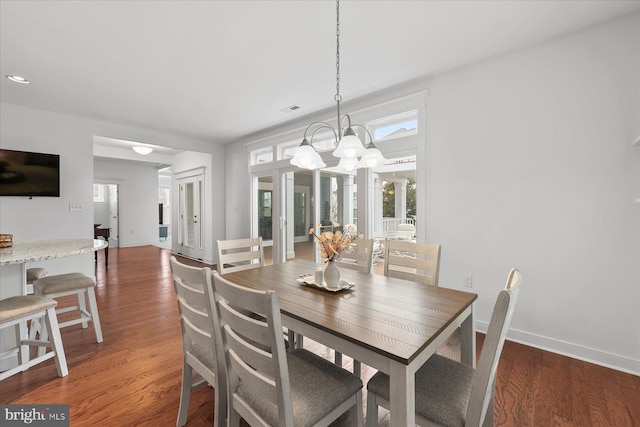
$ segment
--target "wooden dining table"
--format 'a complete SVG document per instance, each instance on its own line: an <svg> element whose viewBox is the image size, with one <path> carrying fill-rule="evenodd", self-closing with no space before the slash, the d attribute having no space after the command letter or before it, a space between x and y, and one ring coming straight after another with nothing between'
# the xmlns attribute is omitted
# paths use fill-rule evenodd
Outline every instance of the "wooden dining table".
<svg viewBox="0 0 640 427"><path fill-rule="evenodd" d="M461 326L461 361L475 368L475 334L473 322L473 302L478 298L476 294L377 275L361 273L354 270L341 269L341 278L355 284L351 289L331 292L300 283L297 279L306 274L313 274L318 265L310 261L292 260L285 263L225 274L225 278L237 284L259 290L274 290L277 294L281 310L283 326L385 373L390 376L390 425L394 427L414 426L415 422L415 371Z"/></svg>

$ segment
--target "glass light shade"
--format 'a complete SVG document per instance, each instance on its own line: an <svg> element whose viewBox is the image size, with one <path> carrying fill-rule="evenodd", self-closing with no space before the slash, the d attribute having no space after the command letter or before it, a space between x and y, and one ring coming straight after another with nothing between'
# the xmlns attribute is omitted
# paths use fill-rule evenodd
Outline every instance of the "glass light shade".
<svg viewBox="0 0 640 427"><path fill-rule="evenodd" d="M309 144L305 139L296 149L293 157L290 162L293 165L301 168L308 169L313 169L326 167L326 164L322 160L321 156L317 152L312 145Z"/></svg>
<svg viewBox="0 0 640 427"><path fill-rule="evenodd" d="M150 154L153 150L151 147L141 146L135 146L131 148L137 153L142 155L146 155Z"/></svg>
<svg viewBox="0 0 640 427"><path fill-rule="evenodd" d="M365 152L365 149L361 141L355 134L351 128L348 128L339 143L336 149L333 153L334 157L340 157L353 158L362 156Z"/></svg>
<svg viewBox="0 0 640 427"><path fill-rule="evenodd" d="M372 144L370 144L365 153L362 157L358 166L360 168L371 168L381 164L386 160L382 155L379 149L378 149Z"/></svg>
<svg viewBox="0 0 640 427"><path fill-rule="evenodd" d="M342 157L338 165L338 169L344 170L348 172L352 171L358 168L358 159L356 158L352 158Z"/></svg>

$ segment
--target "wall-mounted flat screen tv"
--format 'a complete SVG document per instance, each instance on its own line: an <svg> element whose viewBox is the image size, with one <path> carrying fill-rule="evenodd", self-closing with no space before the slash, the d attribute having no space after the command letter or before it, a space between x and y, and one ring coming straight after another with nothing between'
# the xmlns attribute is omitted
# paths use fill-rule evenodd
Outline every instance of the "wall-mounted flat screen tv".
<svg viewBox="0 0 640 427"><path fill-rule="evenodd" d="M60 156L55 154L49 154L0 149L0 196L19 196L60 197Z"/></svg>

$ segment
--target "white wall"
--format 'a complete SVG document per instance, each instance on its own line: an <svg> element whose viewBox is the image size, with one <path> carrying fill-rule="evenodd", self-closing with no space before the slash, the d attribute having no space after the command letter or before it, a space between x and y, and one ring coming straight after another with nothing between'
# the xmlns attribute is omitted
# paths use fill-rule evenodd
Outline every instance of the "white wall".
<svg viewBox="0 0 640 427"><path fill-rule="evenodd" d="M631 144L638 129L640 81L640 30L638 14L623 20L519 53L442 76L430 82L427 116L427 233L443 245L441 282L460 286L462 273L473 274L475 290L481 293L477 306L480 328L486 325L493 300L510 266L521 268L525 280L510 335L519 340L640 373L640 300L638 206L633 203L638 191L636 176L638 167Z"/></svg>
<svg viewBox="0 0 640 427"><path fill-rule="evenodd" d="M208 196L211 219L223 217L224 189L223 146L209 141L202 141L140 128L61 114L5 103L0 103L0 148L61 154L61 198L38 198L0 197L0 233L13 233L15 241L21 241L58 238L93 238L93 209L92 186L94 179L93 136L102 136L142 142L210 154L215 159L211 166L211 192ZM155 199L147 212L146 206L141 213L135 208L120 213L120 218L128 227L122 229L121 235L129 233L129 240L121 244L147 244L158 241L157 180L157 171L154 170L155 189L151 190L150 175L148 181L149 190L143 190ZM34 264L45 266L51 275L75 270L88 275L94 275L94 263L92 253L77 256L62 258ZM224 237L224 224L219 222L212 225L208 239L211 252L213 242ZM69 203L82 204L86 207L83 212L69 212ZM135 173L122 171L133 180L130 185L135 186ZM129 224L122 214L134 216ZM138 206L137 202L129 201L130 206ZM153 227L153 240L149 230Z"/></svg>
<svg viewBox="0 0 640 427"><path fill-rule="evenodd" d="M463 290L463 274L473 275L473 291L480 295L475 307L477 329L485 330L496 295L503 286L509 267L518 267L523 272L524 282L509 337L522 342L630 372L640 373L640 203L633 203L639 194L637 148L630 145L640 133L640 14L636 14L548 43L438 76L388 94L389 99L427 88L427 135L425 155L426 177L420 188L426 211L417 213L425 218L428 241L442 243L440 284ZM248 195L243 194L249 179L245 148L239 143L226 148L228 167L227 236L238 236L250 226Z"/></svg>
<svg viewBox="0 0 640 427"><path fill-rule="evenodd" d="M60 177L61 193L59 198L41 197L30 199L26 197L0 197L0 233L13 233L14 242L56 238L93 238L93 211L92 176L93 172L91 132L87 122L83 119L1 103L0 108L0 147L6 149L51 153L60 155ZM94 272L93 253L42 262L37 264L47 268L50 274L75 271L92 276ZM82 204L86 209L82 212L69 212L69 204Z"/></svg>
<svg viewBox="0 0 640 427"><path fill-rule="evenodd" d="M118 202L119 220L118 228L119 232L119 247L126 247L157 244L159 240L158 183L158 170L152 165L124 163L96 157L94 161L94 177L103 181L111 181L118 184L119 198Z"/></svg>
<svg viewBox="0 0 640 427"><path fill-rule="evenodd" d="M227 189L225 202L226 226L226 239L235 239L251 237L250 232L251 222L250 195L248 190L250 187L250 178L248 168L248 153L246 147L240 143L225 145L225 151L226 175Z"/></svg>

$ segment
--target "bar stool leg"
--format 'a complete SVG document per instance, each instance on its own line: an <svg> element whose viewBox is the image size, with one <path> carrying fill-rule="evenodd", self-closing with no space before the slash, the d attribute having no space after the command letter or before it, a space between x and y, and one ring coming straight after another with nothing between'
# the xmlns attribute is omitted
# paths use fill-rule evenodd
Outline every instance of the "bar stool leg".
<svg viewBox="0 0 640 427"><path fill-rule="evenodd" d="M78 301L78 305L81 317L86 317L86 313L87 313L86 309L85 292L81 292L77 294ZM83 329L88 327L88 321L85 321L81 323Z"/></svg>
<svg viewBox="0 0 640 427"><path fill-rule="evenodd" d="M44 329L51 331L51 346L57 355L54 358L59 378L68 375L68 369L60 332L58 325L56 312L54 307L47 309L47 315L45 316L46 322L46 328ZM46 350L43 346L42 348Z"/></svg>
<svg viewBox="0 0 640 427"><path fill-rule="evenodd" d="M45 318L43 322L40 323L40 335L39 340L42 341L46 341L50 338L48 337L49 323ZM41 346L42 347L38 347L37 356L40 357L45 354L46 350L46 348ZM56 318L56 324L57 322L57 316ZM54 315L55 313L55 308L54 310ZM49 316L44 316L47 317Z"/></svg>
<svg viewBox="0 0 640 427"><path fill-rule="evenodd" d="M21 322L16 325L15 329L16 337L16 342L20 343L24 342L27 338L27 327L26 322ZM20 364L24 364L28 362L30 357L29 350L29 346L24 344L19 346L18 355Z"/></svg>
<svg viewBox="0 0 640 427"><path fill-rule="evenodd" d="M102 333L100 320L99 317L97 304L94 287L88 287L87 290L89 305L96 335L96 341L99 343L103 341L103 337Z"/></svg>

